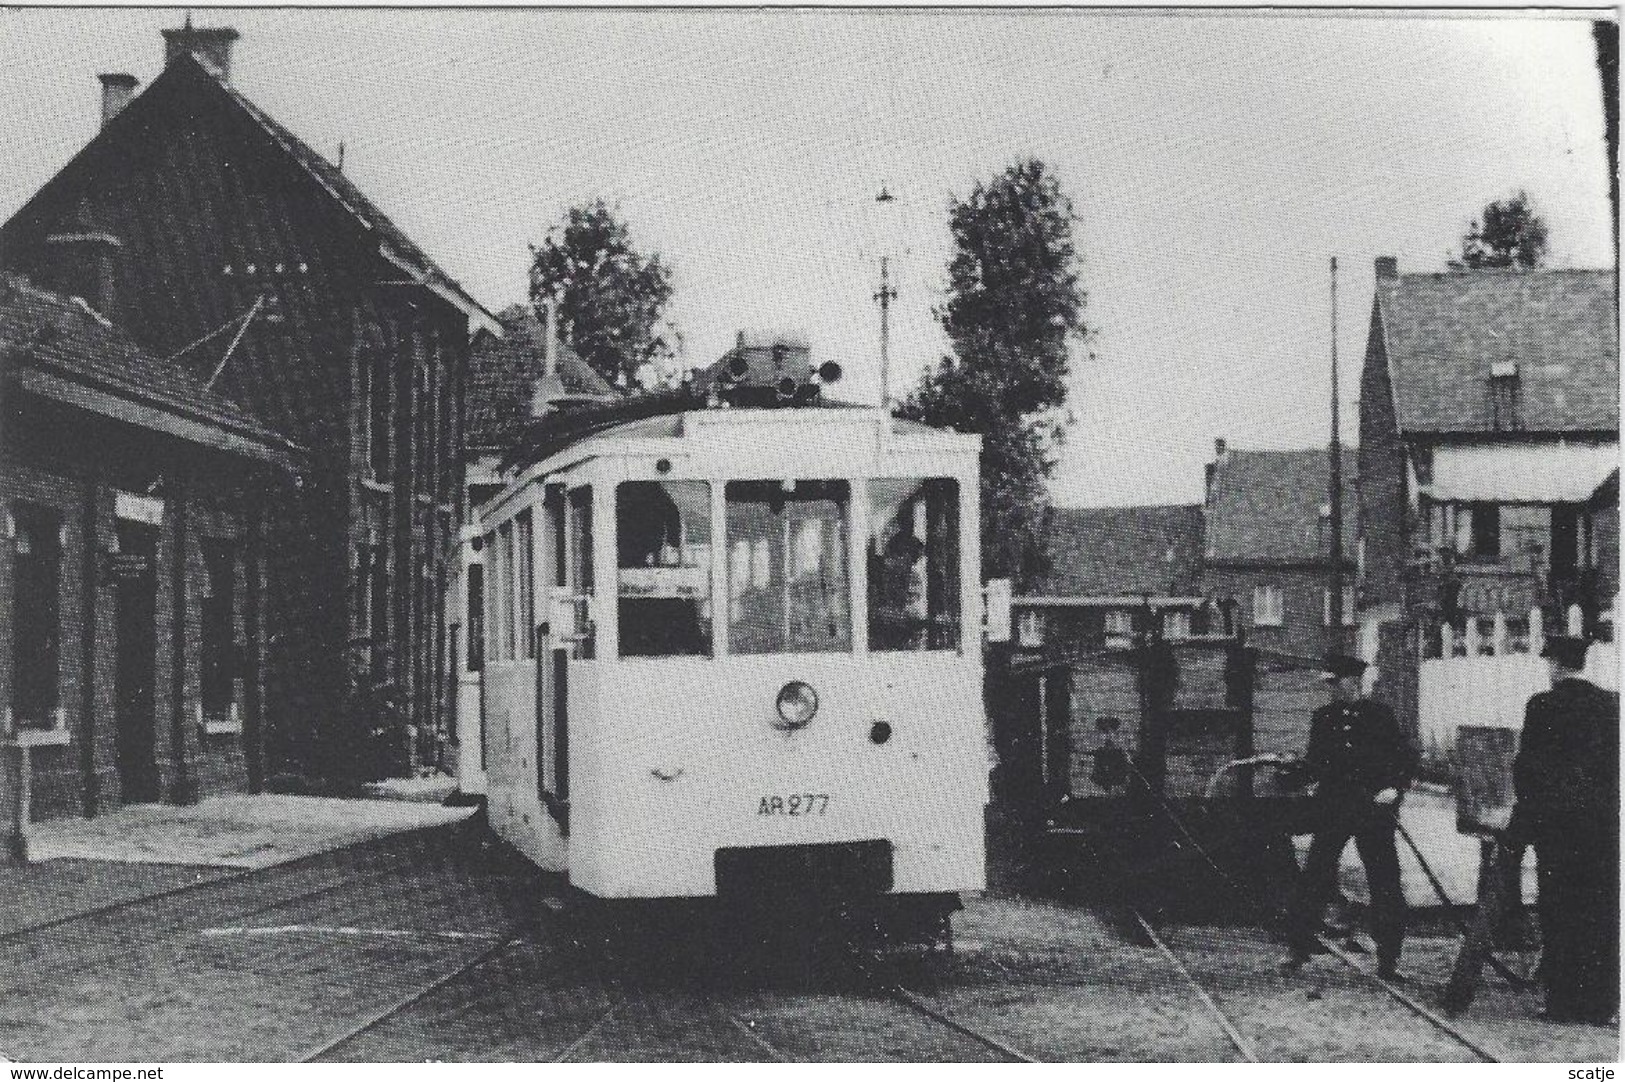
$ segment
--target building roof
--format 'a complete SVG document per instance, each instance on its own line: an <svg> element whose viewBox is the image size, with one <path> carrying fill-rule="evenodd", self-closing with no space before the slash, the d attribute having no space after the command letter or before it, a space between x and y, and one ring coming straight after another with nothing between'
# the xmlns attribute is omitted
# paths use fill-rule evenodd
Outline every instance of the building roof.
<svg viewBox="0 0 1625 1082"><path fill-rule="evenodd" d="M1191 595L1199 593L1203 522L1201 504L1090 508L1055 508L1046 538L1051 571L1032 593L1047 597L1092 597L1149 594L1158 595Z"/></svg>
<svg viewBox="0 0 1625 1082"><path fill-rule="evenodd" d="M506 330L502 338L481 330L471 345L467 405L466 446L472 451L507 449L522 435L529 417L532 381L543 374L545 363L545 331L530 306L512 305L496 316ZM614 399L622 396L565 342L558 342L556 349L557 371L566 393Z"/></svg>
<svg viewBox="0 0 1625 1082"><path fill-rule="evenodd" d="M198 443L292 468L298 448L231 400L207 388L202 381L176 363L151 355L82 301L42 290L16 274L0 273L0 353L7 374L30 392Z"/></svg>
<svg viewBox="0 0 1625 1082"><path fill-rule="evenodd" d="M351 219L369 237L376 238L379 257L465 313L470 320L493 333L501 333L496 317L465 291L380 210L338 168L262 110L206 64L187 52L170 60L162 72L108 124L2 228L0 234L16 223L32 219L32 209L53 195L66 178L78 172L76 166L97 154L105 141L140 115L144 101L159 101L164 95L152 91L183 79L209 93L246 118L302 172L322 196Z"/></svg>
<svg viewBox="0 0 1625 1082"><path fill-rule="evenodd" d="M1619 387L1616 273L1611 270L1480 270L1378 277L1376 293L1401 431L1407 433L1479 433L1497 431L1490 392L1491 367L1515 363L1518 380L1517 429L1533 432L1617 431L1619 426Z"/></svg>
<svg viewBox="0 0 1625 1082"><path fill-rule="evenodd" d="M1221 454L1214 466L1207 511L1206 558L1212 562L1309 563L1328 560L1329 538L1321 511L1329 511L1329 455L1326 450L1256 451L1230 449ZM1342 449L1343 500L1343 553L1351 560L1355 551L1357 451L1351 447Z"/></svg>

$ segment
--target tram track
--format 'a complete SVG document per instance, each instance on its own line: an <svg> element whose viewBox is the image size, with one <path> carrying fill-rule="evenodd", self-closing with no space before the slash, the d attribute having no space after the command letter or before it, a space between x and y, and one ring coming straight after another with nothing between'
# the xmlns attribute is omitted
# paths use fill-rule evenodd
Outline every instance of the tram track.
<svg viewBox="0 0 1625 1082"><path fill-rule="evenodd" d="M1360 965L1349 952L1339 947L1324 935L1316 935L1321 946L1368 983L1374 985L1392 1000L1482 1061L1496 1063L1504 1059L1463 1033L1461 1029L1375 973ZM1224 1032L1227 1040L1250 1062L1259 1062L1257 1050L1237 1030L1233 1021L1140 912L1131 906L1130 914L1153 944L1178 970L1193 992ZM1243 901L1267 910L1267 903L1257 898L1254 892L1226 872L1192 833L1177 812L1160 796L1157 802L1162 813L1217 879Z"/></svg>
<svg viewBox="0 0 1625 1082"><path fill-rule="evenodd" d="M523 926L521 921L502 934L499 941L474 955L451 970L395 1001L380 1011L373 1012L347 1028L339 1035L305 1050L298 1058L298 1062L307 1063L320 1062L333 1052L375 1030L423 1001L443 988L464 977L509 949Z"/></svg>
<svg viewBox="0 0 1625 1082"><path fill-rule="evenodd" d="M923 995L909 988L900 981L890 980L880 975L873 964L881 961L871 953L863 954L854 952L849 958L862 979L875 991L915 1013L995 1053L1008 1062L1035 1063L1040 1061L1003 1040L954 1017L944 1008L932 1005Z"/></svg>

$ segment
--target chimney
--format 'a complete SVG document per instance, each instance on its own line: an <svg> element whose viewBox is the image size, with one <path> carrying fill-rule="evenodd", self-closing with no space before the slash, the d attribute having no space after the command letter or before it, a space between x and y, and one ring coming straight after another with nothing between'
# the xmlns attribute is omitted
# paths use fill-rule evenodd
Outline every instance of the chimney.
<svg viewBox="0 0 1625 1082"><path fill-rule="evenodd" d="M162 31L166 46L165 61L166 67L181 55L191 54L220 79L229 82L231 67L231 53L233 44L240 36L236 30L228 27L213 27L193 28L189 14L183 28Z"/></svg>
<svg viewBox="0 0 1625 1082"><path fill-rule="evenodd" d="M1376 280L1395 280L1398 276L1398 264L1397 257L1389 256L1378 256L1374 262Z"/></svg>
<svg viewBox="0 0 1625 1082"><path fill-rule="evenodd" d="M132 75L123 73L106 73L98 75L102 87L101 106L101 126L105 127L111 120L127 106L134 96L139 80Z"/></svg>
<svg viewBox="0 0 1625 1082"><path fill-rule="evenodd" d="M544 346L544 376L553 376L557 374L557 345L558 341L557 324L557 303L555 298L550 297L545 301L544 310L546 323Z"/></svg>

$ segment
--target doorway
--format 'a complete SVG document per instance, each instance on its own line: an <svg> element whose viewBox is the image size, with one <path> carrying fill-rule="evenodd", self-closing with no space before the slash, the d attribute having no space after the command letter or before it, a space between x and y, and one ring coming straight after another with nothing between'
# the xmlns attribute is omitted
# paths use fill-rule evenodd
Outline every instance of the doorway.
<svg viewBox="0 0 1625 1082"><path fill-rule="evenodd" d="M115 589L115 684L116 758L124 805L158 801L161 789L156 757L155 687L156 683L156 568L157 528L122 520L115 525L119 551L112 558L112 577Z"/></svg>

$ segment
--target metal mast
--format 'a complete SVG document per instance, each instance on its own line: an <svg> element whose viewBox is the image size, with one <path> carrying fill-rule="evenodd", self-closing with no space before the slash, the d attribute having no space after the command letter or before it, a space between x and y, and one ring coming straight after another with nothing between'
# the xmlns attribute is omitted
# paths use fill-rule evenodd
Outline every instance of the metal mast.
<svg viewBox="0 0 1625 1082"><path fill-rule="evenodd" d="M1342 482L1337 323L1337 260L1334 255L1330 260L1331 282L1331 433L1329 453L1330 600L1329 607L1333 641L1341 649L1343 645L1344 609L1343 585Z"/></svg>
<svg viewBox="0 0 1625 1082"><path fill-rule="evenodd" d="M889 309L891 301L897 297L897 290L890 285L889 270L889 253L882 253L880 263L880 288L873 298L879 302L881 331L880 348L880 408L888 414L890 407L889 360ZM876 198L876 202L883 205L895 202L895 198L884 185Z"/></svg>

